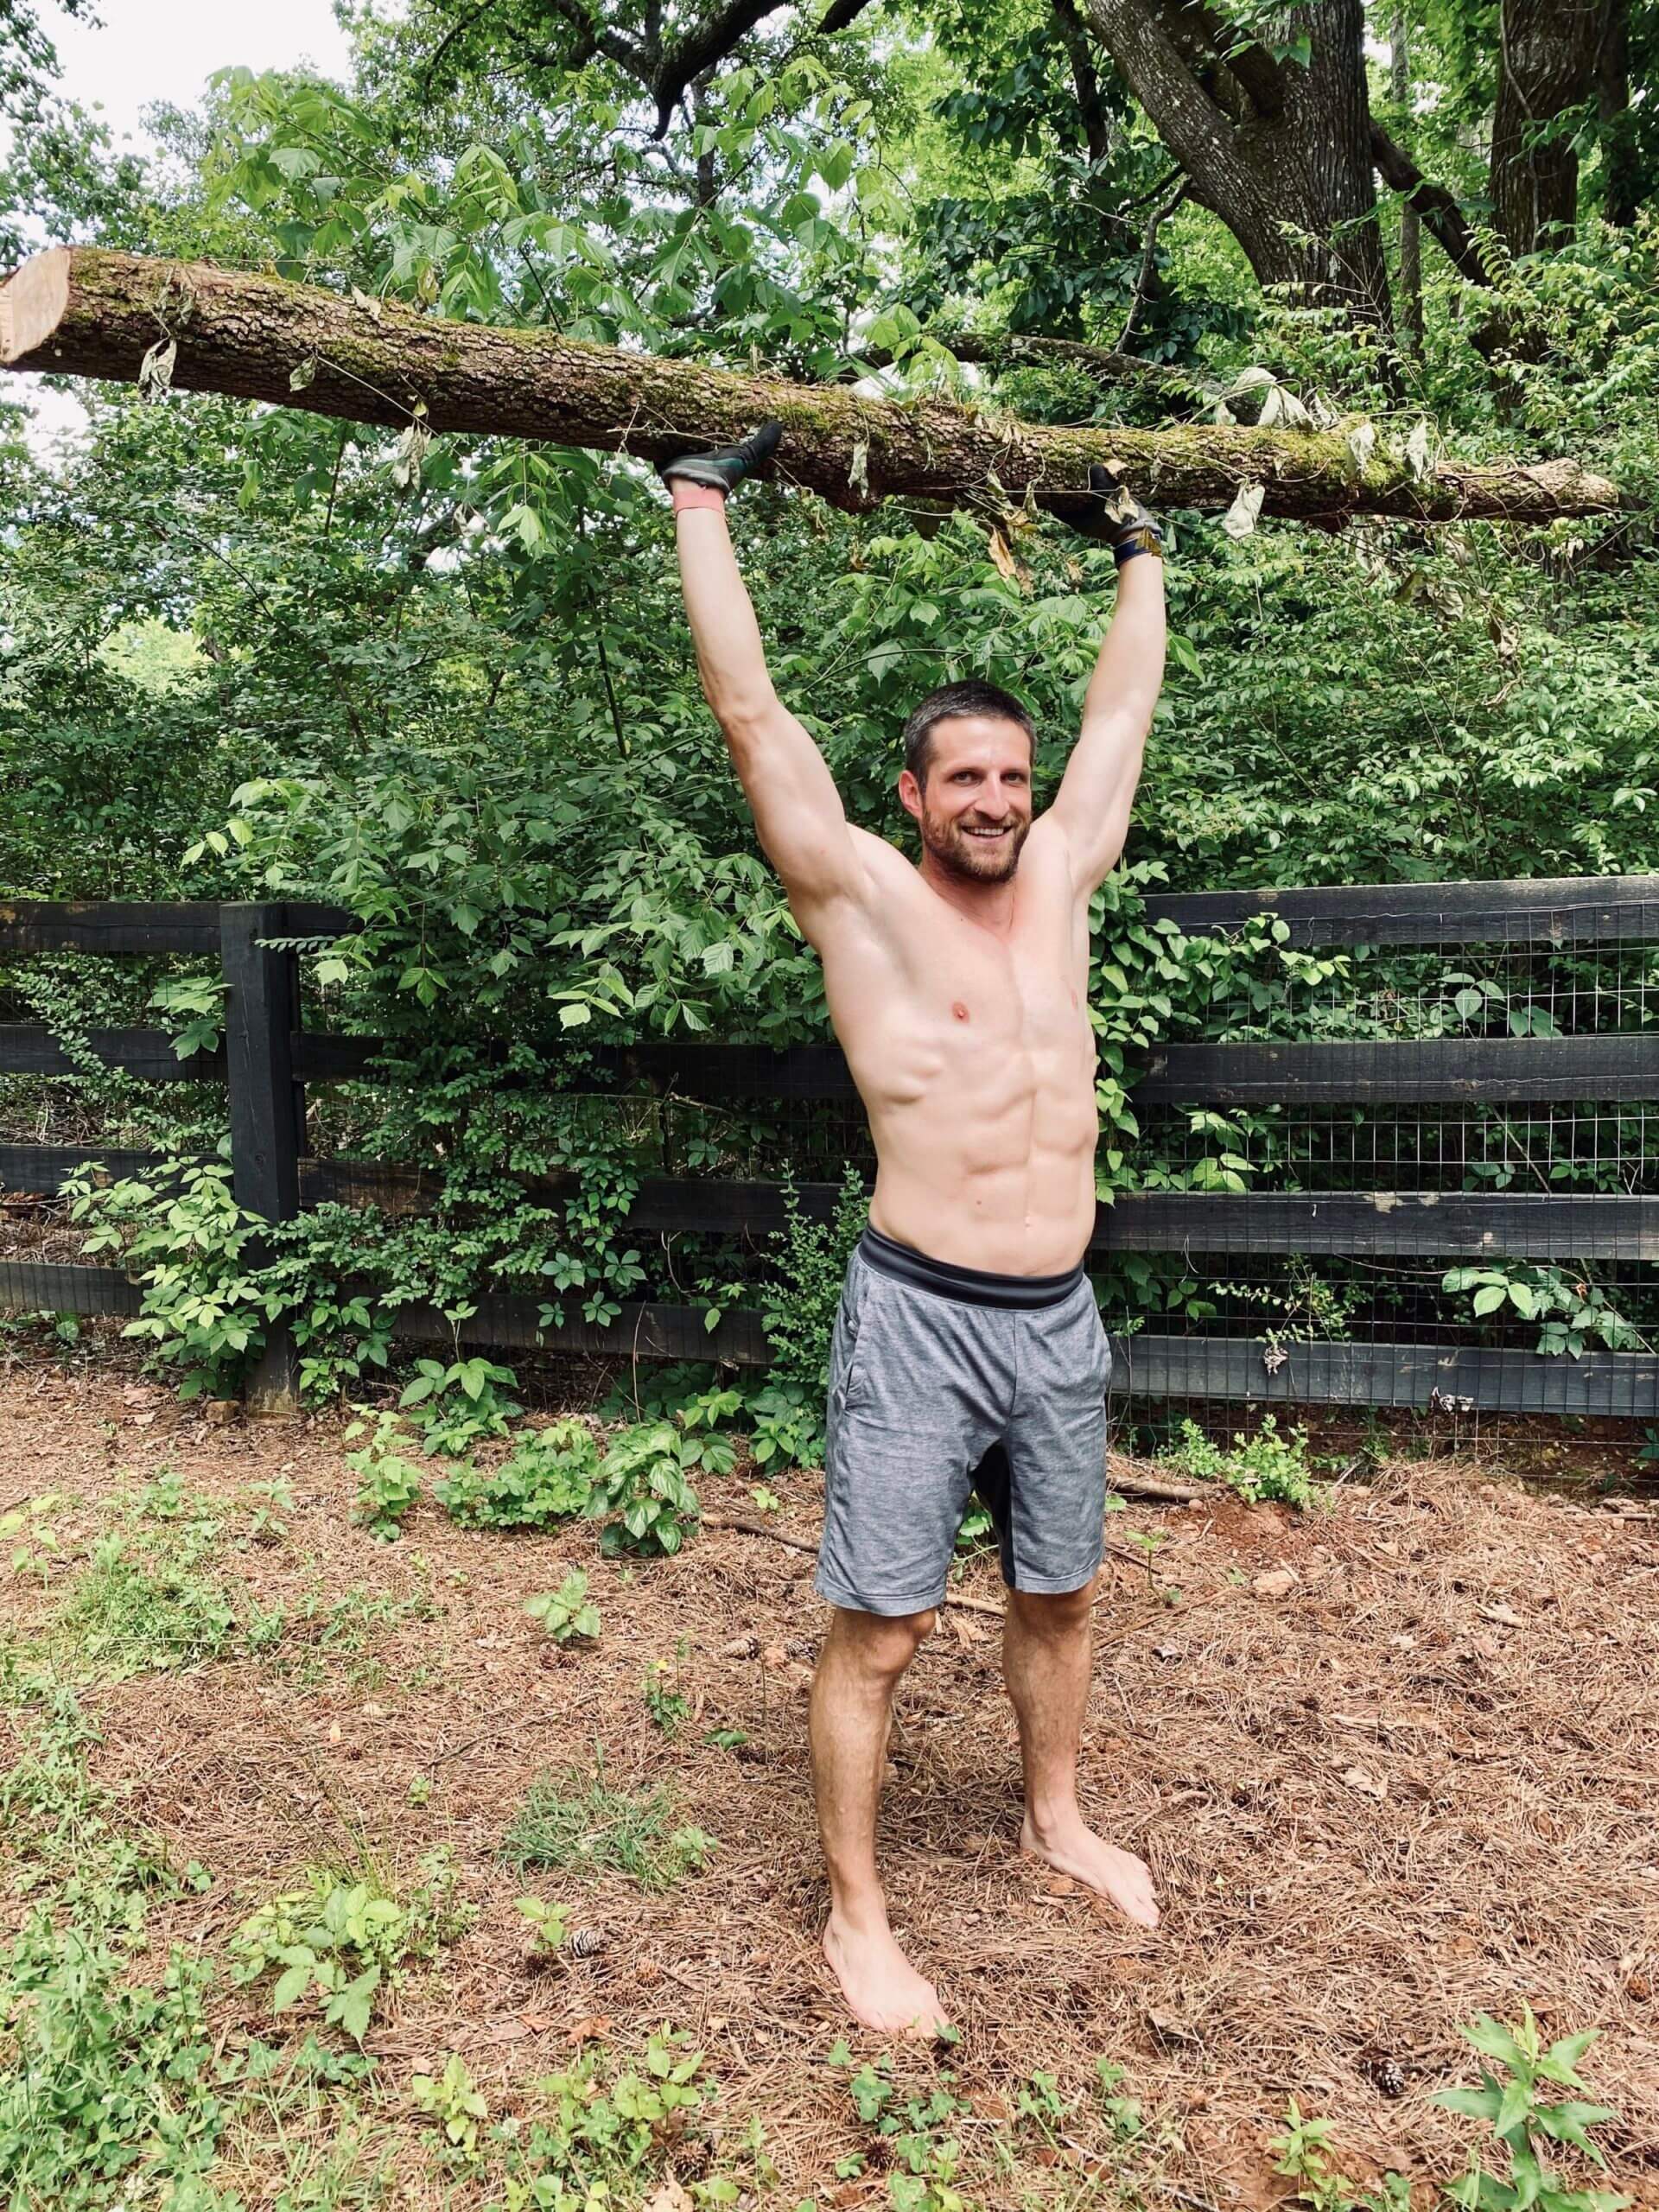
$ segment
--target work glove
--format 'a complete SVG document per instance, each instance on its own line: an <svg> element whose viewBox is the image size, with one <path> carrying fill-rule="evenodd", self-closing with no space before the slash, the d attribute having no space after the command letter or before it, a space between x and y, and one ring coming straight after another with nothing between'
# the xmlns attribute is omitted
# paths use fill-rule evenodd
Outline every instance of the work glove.
<svg viewBox="0 0 1659 2212"><path fill-rule="evenodd" d="M1117 566L1142 553L1162 558L1164 541L1160 524L1135 497L1111 467L1097 463L1090 465L1089 493L1052 502L1052 511L1078 533L1113 546Z"/></svg>
<svg viewBox="0 0 1659 2212"><path fill-rule="evenodd" d="M728 495L745 478L760 472L769 461L782 436L783 424L778 420L766 421L738 442L713 450L684 455L661 465L659 473L671 487L678 483Z"/></svg>

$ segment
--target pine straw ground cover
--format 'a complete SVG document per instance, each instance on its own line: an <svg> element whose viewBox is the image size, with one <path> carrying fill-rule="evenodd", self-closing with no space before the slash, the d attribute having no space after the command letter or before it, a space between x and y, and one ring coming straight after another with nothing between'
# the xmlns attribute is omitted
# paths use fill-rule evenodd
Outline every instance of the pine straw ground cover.
<svg viewBox="0 0 1659 2212"><path fill-rule="evenodd" d="M1430 2103L1433 2090L1475 2077L1459 2022L1534 2009L1548 2036L1603 2030L1586 2064L1617 2187L1659 2207L1659 1527L1440 1462L1397 1463L1300 1518L1275 1507L1135 1507L1111 1527L1161 1535L1150 1570L1114 1559L1097 1613L1100 1650L1084 1773L1087 1802L1107 1831L1151 1860L1166 1915L1153 1937L1019 1856L1016 1751L988 1614L952 1607L903 1688L881 1839L896 1926L941 1986L963 2032L954 2050L894 2054L899 2101L948 2080L969 2204L1262 2207L1288 2193L1266 2148L1291 2099L1332 2120L1338 2162L1360 2179L1400 2170L1423 2206L1464 2166L1475 2127ZM804 1550L713 1529L671 1561L601 1562L588 1524L539 1537L464 1532L424 1503L391 1547L353 1526L339 1422L210 1425L117 1371L39 1363L0 1376L0 1508L47 1491L57 1551L0 1586L13 1654L77 1661L54 1622L127 1496L171 1470L173 1497L213 1502L211 1572L260 1632L214 1661L110 1680L111 1666L81 1665L80 1703L99 1732L87 1756L111 1819L213 1878L156 1904L141 1970L153 1980L174 1942L220 1961L245 1916L309 1867L370 1868L405 1894L443 1845L475 1922L382 2003L367 2036L373 2082L233 2115L211 2180L247 2206L502 2203L498 2120L538 2112L537 2081L588 2050L636 2056L665 2021L690 2033L720 2094L641 2180L641 2196L727 2171L747 2199L886 2206L892 2148L856 2113L836 2039L874 2061L876 2041L848 2031L816 1946L825 1904L807 1798L804 1695L822 1618ZM534 1782L601 1759L611 1787L665 1793L665 1821L694 1823L715 1840L704 1870L653 1890L613 1869L514 1872L500 1851ZM448 2164L409 2085L459 2053L487 2109L482 2167ZM272 2024L268 1985L238 1988L220 1971L207 1997L215 2051L233 2055L251 2034L296 2048L317 2015L304 2005ZM580 1564L602 1614L597 1643L561 1652L522 1608ZM537 1965L516 1900L527 1891L566 1904L585 1955ZM1102 2056L1145 2109L1143 2133L1127 2144L1097 2089ZM810 1541L817 1483L791 1477L775 1525ZM653 1723L643 1682L660 1659L659 1682L693 1707L671 1737ZM747 1479L705 1483L705 1512L755 1516ZM3 1915L18 1925L28 1832L11 1825ZM995 1568L978 1560L963 1592L995 1605ZM13 1706L8 1766L37 1723Z"/></svg>

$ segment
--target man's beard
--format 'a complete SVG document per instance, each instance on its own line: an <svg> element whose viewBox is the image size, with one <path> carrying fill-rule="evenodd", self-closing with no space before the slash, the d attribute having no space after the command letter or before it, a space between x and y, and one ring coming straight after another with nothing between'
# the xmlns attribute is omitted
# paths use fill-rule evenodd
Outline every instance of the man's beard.
<svg viewBox="0 0 1659 2212"><path fill-rule="evenodd" d="M956 820L937 816L925 807L919 825L924 845L944 872L962 881L980 884L1007 881L1014 874L1023 844L1031 827L1029 819L1016 821L1005 838L994 844L976 840Z"/></svg>

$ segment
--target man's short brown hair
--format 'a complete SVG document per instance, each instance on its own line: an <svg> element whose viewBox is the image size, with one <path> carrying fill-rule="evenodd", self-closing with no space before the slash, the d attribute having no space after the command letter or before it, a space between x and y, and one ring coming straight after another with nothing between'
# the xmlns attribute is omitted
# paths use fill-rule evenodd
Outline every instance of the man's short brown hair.
<svg viewBox="0 0 1659 2212"><path fill-rule="evenodd" d="M942 686L927 695L910 714L903 732L904 764L924 787L930 760L933 729L943 720L969 716L990 716L1011 721L1025 731L1035 752L1035 727L1028 709L1008 691L987 681L970 679Z"/></svg>

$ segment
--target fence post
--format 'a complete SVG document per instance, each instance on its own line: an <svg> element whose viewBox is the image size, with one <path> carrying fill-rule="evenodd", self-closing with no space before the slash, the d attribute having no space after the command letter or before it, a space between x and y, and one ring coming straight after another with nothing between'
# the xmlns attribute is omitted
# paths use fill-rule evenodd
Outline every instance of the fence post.
<svg viewBox="0 0 1659 2212"><path fill-rule="evenodd" d="M260 941L285 932L285 908L280 904L226 903L220 909L221 969L226 988L225 1040L234 1197L240 1206L274 1223L293 1218L299 1211L299 1162L302 1135L303 1094L294 1081L291 1037L298 1019L296 963L291 955ZM248 1387L249 1408L257 1414L294 1411L299 1403L297 1351L289 1328L271 1327Z"/></svg>

